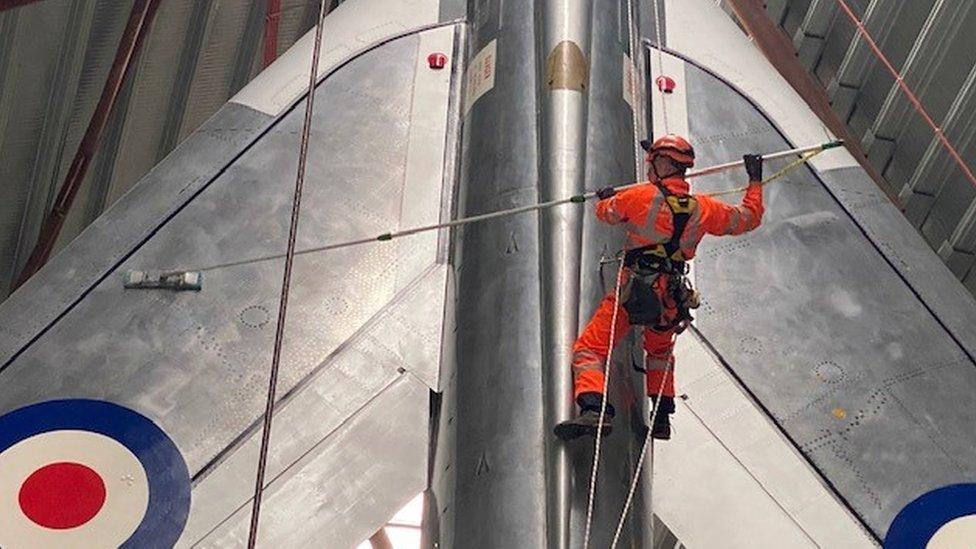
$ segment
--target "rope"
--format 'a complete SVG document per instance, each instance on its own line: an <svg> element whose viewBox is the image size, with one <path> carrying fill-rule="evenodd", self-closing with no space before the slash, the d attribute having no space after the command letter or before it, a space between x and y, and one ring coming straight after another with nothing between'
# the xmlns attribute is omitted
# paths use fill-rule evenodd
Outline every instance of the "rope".
<svg viewBox="0 0 976 549"><path fill-rule="evenodd" d="M605 418L611 368L611 361L616 333L616 324L619 307L620 290L625 262L620 261L617 273L614 295L614 309L612 314L607 356L604 368L604 381L598 430L595 442L594 455L589 486L583 548L587 549L591 532L596 486L602 443L602 428ZM631 91L633 100L632 109L632 119L635 138L635 172L639 175L642 165L641 151L636 145L642 138L638 114L639 108L635 82L639 70L638 59L639 53L636 48L633 18L633 0L628 0L627 5L628 28L629 32L632 67ZM660 46L660 20L658 14L657 0L655 0L655 16L658 40ZM658 55L659 74L663 74L663 63L659 46ZM662 112L667 128L667 114L662 92Z"/></svg>
<svg viewBox="0 0 976 549"><path fill-rule="evenodd" d="M651 430L657 418L658 413L660 409L660 402L664 387L673 369L673 364L672 367L666 370L657 392L658 397L655 401L650 415L651 423L651 429L648 429L644 439L635 470L622 513L618 522L611 545L611 549L615 548L621 535L624 523L632 503L640 477L642 468L651 439ZM653 517L653 501L648 506ZM651 494L653 499L653 490Z"/></svg>
<svg viewBox="0 0 976 549"><path fill-rule="evenodd" d="M660 402L664 387L673 369L673 366L666 370L657 392L658 397L654 402L650 416L651 427L645 436L633 476L621 515L619 519L611 545L611 549L615 549L621 535L623 527L632 504L651 438L651 430L657 418L660 408ZM781 178L788 173L802 165L825 149L820 149L805 153L799 158L791 162L775 173L763 180L760 184L765 185ZM710 196L726 195L745 190L749 187L743 187L735 189L708 194ZM648 507L653 515L653 502Z"/></svg>
<svg viewBox="0 0 976 549"><path fill-rule="evenodd" d="M594 456L589 487L586 523L584 533L583 549L587 549L589 542L598 468L601 450L602 430L607 402L607 394L609 386L610 367L614 344L617 318L619 307L619 295L624 263L621 259L618 269L616 285L614 292L614 307L611 322L610 337L604 371L604 382L598 430L595 442ZM658 0L654 0L655 30L657 45L658 78L664 75L661 35L661 21ZM666 134L670 133L665 93L660 87L662 115ZM618 523L618 528L615 534L613 543L615 547L622 526ZM631 493L635 490L638 477L635 476L634 482L631 488ZM645 439L645 446L642 450L641 461L646 450L647 439ZM627 499L632 499L632 493ZM628 9L628 16L632 15Z"/></svg>
<svg viewBox="0 0 976 549"><path fill-rule="evenodd" d="M584 535L583 549L587 549L591 531L593 510L599 461L601 451L602 431L607 405L607 395L609 384L611 359L616 331L616 323L618 314L620 293L624 269L624 263L622 260L618 268L614 293L614 307L611 319L608 350L605 361L603 390L599 418L599 426L596 435L594 457L591 473L588 496L587 511Z"/></svg>
<svg viewBox="0 0 976 549"><path fill-rule="evenodd" d="M323 31L323 23L327 2L322 1L320 5L310 72L304 122L301 136L299 158L288 238L273 353L264 417L248 538L247 549L254 549L256 545L261 505L264 487L276 391L276 387L280 364L286 315L293 263L295 252L310 134L313 116L314 95L317 78Z"/></svg>
<svg viewBox="0 0 976 549"><path fill-rule="evenodd" d="M659 0L653 0L655 24L655 38L657 46L656 51L658 66L658 78L664 76L663 61L663 49L664 45L661 39L661 20L659 6ZM661 96L661 104L663 123L664 121L665 134L670 134L670 130L668 118L666 95L659 85L658 89Z"/></svg>
<svg viewBox="0 0 976 549"><path fill-rule="evenodd" d="M644 114L643 95L637 91L643 89L643 73L640 62L644 51L637 38L637 31L634 21L634 0L627 0L627 18L631 67L630 91L631 97L632 125L634 138L633 142L635 167L635 178L640 176L643 168L643 152L639 142L644 138L645 133L642 122Z"/></svg>
<svg viewBox="0 0 976 549"><path fill-rule="evenodd" d="M855 26L857 31L864 39L874 54L882 63L886 69L894 78L897 85L933 132L935 136L950 155L972 185L976 188L976 176L952 143L933 119L916 95L905 82L904 78L887 58L863 23L844 0L836 0L838 4Z"/></svg>
<svg viewBox="0 0 976 549"><path fill-rule="evenodd" d="M791 162L773 174L762 181L760 184L764 186L783 177L792 171L798 168L811 159L821 153L824 149L813 151L804 154L799 158ZM728 190L705 193L708 196L722 196L742 192L748 189L748 185Z"/></svg>

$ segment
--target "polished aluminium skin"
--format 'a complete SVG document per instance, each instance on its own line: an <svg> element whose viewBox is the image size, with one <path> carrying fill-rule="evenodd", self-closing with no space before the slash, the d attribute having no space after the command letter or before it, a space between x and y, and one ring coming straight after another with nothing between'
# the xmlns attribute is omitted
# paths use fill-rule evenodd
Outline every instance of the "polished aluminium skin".
<svg viewBox="0 0 976 549"><path fill-rule="evenodd" d="M544 2L541 10L542 50L545 54L546 80L540 89L543 114L541 121L540 199L547 200L583 193L586 151L588 93L590 86L590 45L592 3L587 0L554 0ZM568 365L572 358L572 348L579 322L579 309L583 210L571 204L540 212L542 300L541 310L545 415L545 425L552 426L571 418L575 411L572 399L572 375ZM566 445L549 435L546 440L547 547L570 547L570 465Z"/></svg>

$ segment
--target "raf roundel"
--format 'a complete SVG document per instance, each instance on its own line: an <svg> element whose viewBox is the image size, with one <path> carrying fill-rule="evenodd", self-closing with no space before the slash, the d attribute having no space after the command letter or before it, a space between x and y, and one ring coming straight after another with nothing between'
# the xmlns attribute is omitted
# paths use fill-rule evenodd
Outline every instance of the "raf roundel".
<svg viewBox="0 0 976 549"><path fill-rule="evenodd" d="M894 519L886 535L884 545L884 549L952 549L960 547L976 547L976 488L976 484L956 484L937 489L924 494L909 503Z"/></svg>
<svg viewBox="0 0 976 549"><path fill-rule="evenodd" d="M103 401L76 399L43 402L15 410L0 417L0 548L65 547L123 547L172 546L178 539L186 523L190 504L190 479L185 461L172 440L148 418L127 408Z"/></svg>

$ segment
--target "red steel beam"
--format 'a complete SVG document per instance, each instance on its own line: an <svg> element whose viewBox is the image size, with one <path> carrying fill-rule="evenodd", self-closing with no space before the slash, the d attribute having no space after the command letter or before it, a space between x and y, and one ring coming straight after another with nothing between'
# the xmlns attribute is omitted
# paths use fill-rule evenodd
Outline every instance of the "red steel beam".
<svg viewBox="0 0 976 549"><path fill-rule="evenodd" d="M40 0L0 0L0 12L22 6L34 3Z"/></svg>
<svg viewBox="0 0 976 549"><path fill-rule="evenodd" d="M835 136L844 140L845 146L880 188L899 209L904 209L902 202L889 188L886 181L868 160L860 145L846 125L833 111L825 89L815 80L797 58L795 48L792 41L766 14L762 0L728 0L736 17L766 57Z"/></svg>
<svg viewBox="0 0 976 549"><path fill-rule="evenodd" d="M41 268L48 260L79 189L82 183L125 79L133 67L133 62L145 40L156 12L162 0L136 0L119 44L114 61L98 103L61 187L55 202L44 222L37 242L21 273L13 282L12 289L16 289Z"/></svg>
<svg viewBox="0 0 976 549"><path fill-rule="evenodd" d="M267 0L266 9L264 40L263 67L267 67L277 58L278 32L279 24L281 16L281 0Z"/></svg>

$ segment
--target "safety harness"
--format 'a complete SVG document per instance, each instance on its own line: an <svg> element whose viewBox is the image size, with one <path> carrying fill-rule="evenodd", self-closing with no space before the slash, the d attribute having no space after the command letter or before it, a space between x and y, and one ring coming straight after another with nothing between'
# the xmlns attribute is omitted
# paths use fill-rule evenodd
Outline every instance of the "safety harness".
<svg viewBox="0 0 976 549"><path fill-rule="evenodd" d="M628 313L629 320L632 325L648 326L659 332L676 329L680 334L693 319L690 311L698 307L698 296L687 277L688 266L680 245L681 239L692 215L699 204L692 195L677 195L659 183L658 188L662 193L672 214L673 226L671 237L668 242L635 248L627 251L624 257L624 264L632 273L625 295L624 308ZM668 307L664 300L665 296L673 299L677 312L676 317L668 321L663 318Z"/></svg>

